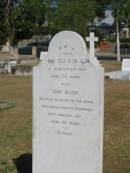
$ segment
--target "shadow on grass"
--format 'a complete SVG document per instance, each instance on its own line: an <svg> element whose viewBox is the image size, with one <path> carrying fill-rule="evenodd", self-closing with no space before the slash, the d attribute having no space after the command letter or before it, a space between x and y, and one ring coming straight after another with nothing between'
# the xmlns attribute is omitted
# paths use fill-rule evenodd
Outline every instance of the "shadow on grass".
<svg viewBox="0 0 130 173"><path fill-rule="evenodd" d="M20 173L32 173L32 154L28 153L27 153L25 154L24 154L15 159L13 159L13 161L17 169L17 172Z"/></svg>

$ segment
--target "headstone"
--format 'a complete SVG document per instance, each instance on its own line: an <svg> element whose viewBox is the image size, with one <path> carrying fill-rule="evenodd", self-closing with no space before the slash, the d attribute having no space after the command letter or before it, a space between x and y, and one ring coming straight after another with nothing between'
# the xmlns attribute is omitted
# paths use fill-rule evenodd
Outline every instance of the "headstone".
<svg viewBox="0 0 130 173"><path fill-rule="evenodd" d="M5 64L5 68L4 66L5 70L7 70L8 74L11 74L12 71L10 62L9 61Z"/></svg>
<svg viewBox="0 0 130 173"><path fill-rule="evenodd" d="M40 54L40 60L44 60L45 56L49 55L48 54L48 51L42 51Z"/></svg>
<svg viewBox="0 0 130 173"><path fill-rule="evenodd" d="M106 72L105 74L105 77L108 78L115 80L130 80L130 71L114 71L110 72Z"/></svg>
<svg viewBox="0 0 130 173"><path fill-rule="evenodd" d="M34 68L33 73L33 173L102 173L103 140L103 113L104 77L103 68L100 66L96 66L88 61L86 45L81 36L74 32L70 31L64 31L57 34L50 42L48 54L41 63L41 64Z"/></svg>
<svg viewBox="0 0 130 173"><path fill-rule="evenodd" d="M96 65L99 65L99 63L96 57L95 56L95 42L99 41L98 40L98 37L95 37L93 32L90 32L90 36L88 37L86 37L86 41L89 42L90 42L90 51L89 58L91 62L92 63Z"/></svg>
<svg viewBox="0 0 130 173"><path fill-rule="evenodd" d="M106 77L111 79L118 80L130 80L130 59L123 59L122 65L122 69L119 71L106 72L105 75Z"/></svg>
<svg viewBox="0 0 130 173"><path fill-rule="evenodd" d="M123 59L122 66L122 71L125 71L130 72L130 59Z"/></svg>
<svg viewBox="0 0 130 173"><path fill-rule="evenodd" d="M11 74L12 71L10 62L8 60L8 74Z"/></svg>

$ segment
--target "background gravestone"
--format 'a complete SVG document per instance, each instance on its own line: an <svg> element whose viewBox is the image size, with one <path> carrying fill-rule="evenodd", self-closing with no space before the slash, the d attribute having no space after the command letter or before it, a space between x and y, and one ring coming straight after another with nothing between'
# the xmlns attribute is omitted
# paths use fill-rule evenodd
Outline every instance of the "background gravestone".
<svg viewBox="0 0 130 173"><path fill-rule="evenodd" d="M44 51L46 52L42 51L40 54L40 60L44 60L44 57L48 55L48 51Z"/></svg>
<svg viewBox="0 0 130 173"><path fill-rule="evenodd" d="M102 67L94 65L88 61L86 45L81 36L76 33L69 31L65 31L57 34L52 40L49 46L48 56L45 57L41 64L34 68L33 75L33 173L98 173L102 173L102 162L103 130L103 109L104 101L103 103L104 87L104 75Z"/></svg>
<svg viewBox="0 0 130 173"><path fill-rule="evenodd" d="M116 80L130 80L130 59L123 59L122 65L122 69L119 71L114 71L105 73L105 76L108 78Z"/></svg>
<svg viewBox="0 0 130 173"><path fill-rule="evenodd" d="M130 59L123 59L122 66L122 71L125 71L130 72Z"/></svg>

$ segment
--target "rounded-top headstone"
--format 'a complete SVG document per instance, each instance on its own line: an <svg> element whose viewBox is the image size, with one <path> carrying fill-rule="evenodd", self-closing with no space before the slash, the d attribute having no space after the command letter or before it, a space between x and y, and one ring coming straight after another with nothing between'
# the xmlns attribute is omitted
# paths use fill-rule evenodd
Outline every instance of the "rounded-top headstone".
<svg viewBox="0 0 130 173"><path fill-rule="evenodd" d="M101 173L102 166L103 132L103 89L104 75L102 67L96 66L88 60L86 46L84 41L80 35L71 31L64 31L57 34L50 42L48 55L44 59L38 66L34 68L33 75L33 147L33 173L84 173Z"/></svg>
<svg viewBox="0 0 130 173"><path fill-rule="evenodd" d="M49 55L55 59L59 58L59 55L63 55L67 56L74 55L85 58L87 58L87 50L85 42L82 37L78 34L72 31L63 31L59 33L54 36L50 43L49 48Z"/></svg>

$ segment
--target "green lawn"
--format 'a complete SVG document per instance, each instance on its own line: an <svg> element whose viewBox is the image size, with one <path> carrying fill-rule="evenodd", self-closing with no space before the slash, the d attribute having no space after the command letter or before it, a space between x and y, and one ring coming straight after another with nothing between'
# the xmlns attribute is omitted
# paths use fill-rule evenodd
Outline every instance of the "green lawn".
<svg viewBox="0 0 130 173"><path fill-rule="evenodd" d="M15 106L1 112L0 113L0 173L17 173L14 165L12 159L16 158L25 153L32 153L32 77L0 76L0 101L6 101L10 102L15 103ZM130 81L119 81L105 80L105 107L104 138L104 173L130 173ZM106 71L120 68L120 63L112 62L103 62L103 66L105 67Z"/></svg>

